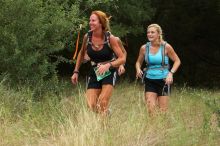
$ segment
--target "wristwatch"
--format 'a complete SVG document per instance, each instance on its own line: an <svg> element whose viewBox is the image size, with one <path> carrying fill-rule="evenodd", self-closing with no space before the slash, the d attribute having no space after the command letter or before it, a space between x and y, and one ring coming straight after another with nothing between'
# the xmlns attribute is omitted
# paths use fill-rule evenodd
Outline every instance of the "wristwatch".
<svg viewBox="0 0 220 146"><path fill-rule="evenodd" d="M169 71L173 74L176 73L172 70Z"/></svg>

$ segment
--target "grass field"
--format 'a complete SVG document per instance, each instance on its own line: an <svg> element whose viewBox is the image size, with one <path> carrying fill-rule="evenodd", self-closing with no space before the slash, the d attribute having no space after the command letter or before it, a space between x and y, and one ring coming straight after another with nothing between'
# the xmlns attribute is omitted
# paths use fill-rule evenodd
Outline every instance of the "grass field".
<svg viewBox="0 0 220 146"><path fill-rule="evenodd" d="M110 116L104 119L88 110L85 100L85 85L80 85L73 87L70 83L64 82L59 87L61 90L57 93L49 92L38 96L39 101L34 99L35 93L31 90L27 88L22 88L15 90L0 84L0 145L3 146L155 146L163 145L168 146L216 146L220 145L220 91L200 89L195 89L187 87L174 87L172 93L167 114L159 114L153 118L149 118L143 99L143 85L134 83L123 82L117 85L111 100L110 107L112 112Z"/></svg>

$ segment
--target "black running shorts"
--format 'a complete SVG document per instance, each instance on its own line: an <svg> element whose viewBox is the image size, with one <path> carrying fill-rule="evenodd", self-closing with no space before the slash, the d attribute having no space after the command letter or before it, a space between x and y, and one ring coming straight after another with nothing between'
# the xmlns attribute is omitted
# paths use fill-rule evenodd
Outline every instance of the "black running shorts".
<svg viewBox="0 0 220 146"><path fill-rule="evenodd" d="M165 84L165 80L163 79L153 79L145 78L144 82L145 84L145 92L152 92L157 93L157 96L168 96L170 93L170 85Z"/></svg>
<svg viewBox="0 0 220 146"><path fill-rule="evenodd" d="M115 86L116 78L117 74L115 69L111 69L110 72L111 70L111 74L108 76L99 81L97 81L97 78L94 71L91 71L89 77L88 75L87 84L87 89L101 89L102 87L102 85L109 84Z"/></svg>

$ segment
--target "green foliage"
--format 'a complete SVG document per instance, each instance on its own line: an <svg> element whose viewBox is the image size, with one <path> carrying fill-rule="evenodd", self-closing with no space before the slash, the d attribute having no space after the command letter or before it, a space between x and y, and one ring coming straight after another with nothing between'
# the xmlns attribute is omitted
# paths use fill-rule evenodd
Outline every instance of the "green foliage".
<svg viewBox="0 0 220 146"><path fill-rule="evenodd" d="M154 14L154 10L151 6L151 1L149 0L138 0L140 1L132 0L115 0L115 3L111 5L113 6L110 8L112 8L111 12L113 12L113 18L112 18L114 23L113 28L114 32L118 35L120 36L124 36L128 34L137 35L141 34L146 31L144 26L146 25L146 21L147 22L151 19ZM127 30L128 31L123 31L123 30ZM119 26L121 27L116 27ZM115 24L115 28L114 26Z"/></svg>
<svg viewBox="0 0 220 146"><path fill-rule="evenodd" d="M38 0L34 1L28 0L19 0L15 1L7 0L0 1L0 31L1 35L0 42L0 55L2 56L0 60L0 74L7 73L9 76L9 81L22 83L27 82L33 85L37 82L41 82L46 79L47 80L53 78L56 74L56 67L61 62L67 62L67 59L55 55L64 50L67 45L71 47L67 47L68 53L71 54L73 50L76 36L79 28L79 24L83 24L84 28L88 28L88 18L92 10L100 9L112 15L112 28L115 35L124 36L130 33L137 34L143 31L139 25L147 20L149 20L152 15L152 9L150 8L149 1L140 1L137 3L133 0L126 1L126 2L115 0L95 0L97 1L89 0L84 1L78 0L67 0L63 1L59 0ZM71 34L72 38L69 38L69 34Z"/></svg>
<svg viewBox="0 0 220 146"><path fill-rule="evenodd" d="M123 37L129 34L136 35L140 34L144 32L143 26L147 25L145 23L151 19L154 14L154 10L151 6L151 1L149 0L141 0L137 1L133 0L106 0L99 3L98 2L87 10L89 12L93 10L101 10L105 12L110 16L112 16L111 21L111 30L114 34L118 36Z"/></svg>
<svg viewBox="0 0 220 146"><path fill-rule="evenodd" d="M28 80L30 82L34 82L52 77L55 73L56 64L50 61L50 55L63 49L65 44L65 38L68 32L72 30L76 30L78 24L82 19L78 18L79 10L77 4L67 7L64 2L60 3L55 0L46 0L48 1L40 0L21 0L13 1L9 0L5 0L1 1L0 10L0 31L1 35L0 40L0 55L2 56L0 60L0 73L7 72L10 76L10 80L14 82L14 81L25 82Z"/></svg>

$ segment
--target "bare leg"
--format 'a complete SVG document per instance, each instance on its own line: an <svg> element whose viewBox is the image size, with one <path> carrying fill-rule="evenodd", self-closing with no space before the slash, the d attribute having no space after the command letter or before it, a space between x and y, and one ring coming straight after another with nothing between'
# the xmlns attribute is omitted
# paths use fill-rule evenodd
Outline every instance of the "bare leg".
<svg viewBox="0 0 220 146"><path fill-rule="evenodd" d="M166 112L168 108L168 101L169 97L167 96L159 96L158 99L159 106L161 111L164 112Z"/></svg>
<svg viewBox="0 0 220 146"><path fill-rule="evenodd" d="M157 102L157 94L153 92L146 92L145 95L145 101L147 105L148 111L150 115L154 115L155 111L155 109Z"/></svg>
<svg viewBox="0 0 220 146"><path fill-rule="evenodd" d="M88 89L86 92L87 100L87 104L90 109L95 112L97 112L97 100L99 96L100 92L101 94L101 89Z"/></svg>
<svg viewBox="0 0 220 146"><path fill-rule="evenodd" d="M103 114L103 115L107 115L105 114L109 111L108 110L109 101L113 91L113 86L109 84L105 85L102 85L101 95L100 93L98 100L99 112Z"/></svg>

